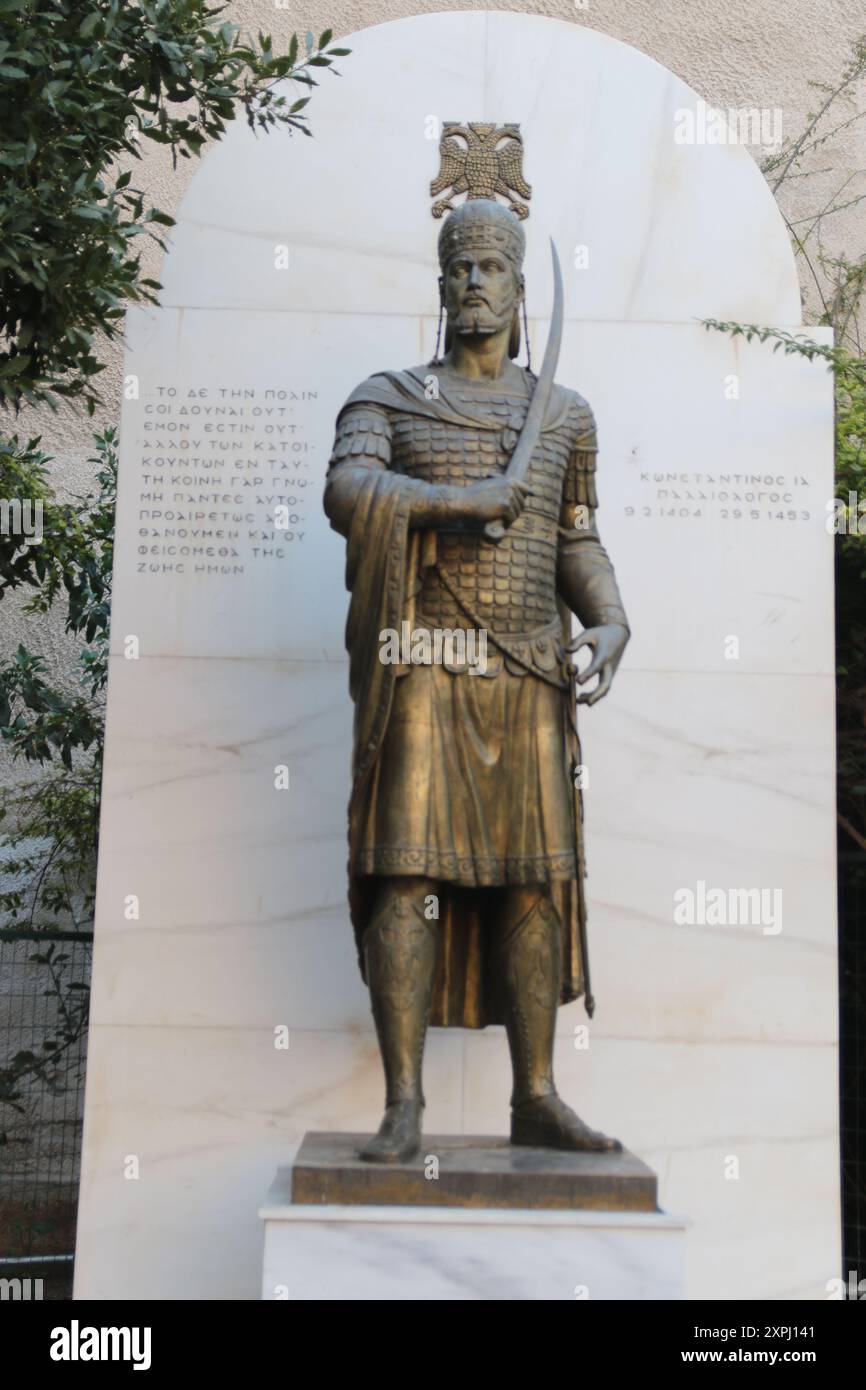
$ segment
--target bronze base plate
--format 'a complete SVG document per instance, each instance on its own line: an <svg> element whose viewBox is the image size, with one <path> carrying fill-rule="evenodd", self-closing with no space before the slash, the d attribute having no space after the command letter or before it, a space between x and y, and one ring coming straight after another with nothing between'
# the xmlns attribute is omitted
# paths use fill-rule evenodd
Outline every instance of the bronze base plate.
<svg viewBox="0 0 866 1390"><path fill-rule="evenodd" d="M620 1153L577 1153L545 1148L514 1147L506 1138L458 1135L424 1135L419 1155L401 1164L385 1165L360 1160L359 1150L370 1136L356 1133L307 1132L292 1167L291 1201L303 1205L390 1205L514 1209L538 1209L657 1212L657 1177L650 1168L627 1150Z"/></svg>

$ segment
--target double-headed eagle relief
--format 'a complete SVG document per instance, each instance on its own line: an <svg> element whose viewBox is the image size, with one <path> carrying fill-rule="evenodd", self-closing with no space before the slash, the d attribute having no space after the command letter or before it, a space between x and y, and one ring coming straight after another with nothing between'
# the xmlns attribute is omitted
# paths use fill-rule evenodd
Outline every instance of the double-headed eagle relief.
<svg viewBox="0 0 866 1390"><path fill-rule="evenodd" d="M437 219L454 209L453 197L465 193L468 199L494 199L497 195L507 200L508 208L523 220L530 214L527 204L519 200L531 198L532 189L523 176L523 141L517 123L499 126L492 123L472 122L466 124L445 122L439 148L441 163L439 174L431 181L430 192L433 197L449 189L447 196L433 204L432 213Z"/></svg>
<svg viewBox="0 0 866 1390"><path fill-rule="evenodd" d="M557 1007L583 996L592 1014L585 922L582 785L576 706L605 696L630 634L615 577L596 525L596 430L589 403L554 380L563 321L563 286L554 247L554 310L540 374L519 363L528 185L521 174L523 142L517 125L446 125L433 194L451 190L437 205L440 312L445 319L444 355L405 370L379 370L354 389L339 413L323 503L332 525L347 541L349 687L355 706L352 791L349 808L349 900L362 976L368 984L387 1088L381 1129L359 1151L365 1161L398 1164L419 1153L423 1107L422 1062L428 1024L476 1028L504 1023L512 1059L511 1140L516 1145L613 1152L620 1143L590 1128L558 1095L552 1072ZM582 646L592 651L592 663L578 673L571 655ZM484 661L467 658L483 643ZM572 638L572 614L584 630Z"/></svg>

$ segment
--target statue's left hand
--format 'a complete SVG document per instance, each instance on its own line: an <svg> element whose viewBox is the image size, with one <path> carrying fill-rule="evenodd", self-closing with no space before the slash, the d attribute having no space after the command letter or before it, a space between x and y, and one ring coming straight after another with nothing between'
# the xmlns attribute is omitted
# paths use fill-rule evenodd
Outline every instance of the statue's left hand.
<svg viewBox="0 0 866 1390"><path fill-rule="evenodd" d="M592 691L577 695L577 703L594 704L608 693L630 635L626 628L618 624L606 624L587 629L567 645L567 651L574 654L584 646L590 646L593 650L593 656L589 665L576 676L578 685L584 685L596 675L600 676L597 686Z"/></svg>

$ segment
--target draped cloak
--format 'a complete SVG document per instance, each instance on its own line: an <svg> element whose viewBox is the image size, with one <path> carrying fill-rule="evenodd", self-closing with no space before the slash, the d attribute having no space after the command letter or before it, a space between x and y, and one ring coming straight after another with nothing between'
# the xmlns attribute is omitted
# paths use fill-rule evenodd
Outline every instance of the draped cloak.
<svg viewBox="0 0 866 1390"><path fill-rule="evenodd" d="M352 785L349 807L349 901L361 972L365 976L362 938L372 911L379 878L357 872L357 848L361 816L389 721L398 675L396 665L380 661L380 635L385 628L399 632L408 609L417 549L410 544L410 499L403 476L388 469L369 469L360 481L347 537L346 586L351 595L345 637L349 660L349 687L354 706ZM440 958L431 1019L432 1025L479 1028L503 1021L486 965L488 932L495 929L495 891L443 884L439 902ZM561 1002L568 1003L584 995L587 1011L592 1015L593 1001L589 990L586 945L585 869L581 792L575 789L573 797L577 877L547 883L562 925L563 968ZM337 419L351 406L369 404L477 429L498 429L488 416L448 399L440 383L438 399L426 399L424 379L416 370L372 375L351 393ZM570 776L581 762L573 688L565 688L568 765L563 751L563 776ZM569 410L572 393L555 386L541 432L560 426ZM571 635L571 615L560 601L564 640Z"/></svg>

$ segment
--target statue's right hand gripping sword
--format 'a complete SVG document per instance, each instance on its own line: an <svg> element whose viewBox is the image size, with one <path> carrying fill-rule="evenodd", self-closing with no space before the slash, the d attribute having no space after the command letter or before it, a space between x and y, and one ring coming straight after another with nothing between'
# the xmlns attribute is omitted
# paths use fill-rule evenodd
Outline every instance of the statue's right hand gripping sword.
<svg viewBox="0 0 866 1390"><path fill-rule="evenodd" d="M554 297L550 331L541 369L520 436L505 471L506 477L519 481L526 477L542 427L550 399L560 350L563 325L563 287L561 267L552 237L550 241L553 268ZM488 540L499 543L505 535L506 526L500 519L486 523L483 533Z"/></svg>

